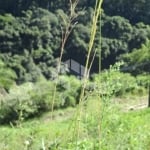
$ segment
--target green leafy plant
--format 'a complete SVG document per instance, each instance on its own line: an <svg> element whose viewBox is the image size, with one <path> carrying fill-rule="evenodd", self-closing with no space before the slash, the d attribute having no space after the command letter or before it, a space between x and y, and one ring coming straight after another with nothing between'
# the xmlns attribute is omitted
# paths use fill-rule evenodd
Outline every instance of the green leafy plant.
<svg viewBox="0 0 150 150"><path fill-rule="evenodd" d="M5 65L3 61L0 60L0 88L5 88L3 89L9 90L11 86L15 83L15 80L17 77L14 71Z"/></svg>

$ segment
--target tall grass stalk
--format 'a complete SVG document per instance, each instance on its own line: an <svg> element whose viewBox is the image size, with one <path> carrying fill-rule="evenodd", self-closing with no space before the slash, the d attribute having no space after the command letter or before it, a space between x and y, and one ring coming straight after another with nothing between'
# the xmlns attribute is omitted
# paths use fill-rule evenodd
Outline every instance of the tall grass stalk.
<svg viewBox="0 0 150 150"><path fill-rule="evenodd" d="M79 101L79 106L77 111L76 124L76 145L77 145L79 137L80 127L81 118L82 114L82 106L85 93L85 89L88 82L89 72L89 70L91 66L90 58L92 53L93 49L94 42L97 30L97 25L99 17L101 12L101 8L103 0L97 0L96 3L96 4L93 17L91 31L89 44L88 49L87 57L85 66L85 70L84 74L83 83L80 96Z"/></svg>
<svg viewBox="0 0 150 150"><path fill-rule="evenodd" d="M101 72L101 67L102 63L101 65L102 58L101 54L102 55L101 51L102 51L101 45L102 47L102 29L101 31L102 27L101 20L102 20L101 15L102 17L102 11L100 14L100 42L99 57L99 75ZM100 112L98 116L99 123L98 124L98 128L99 142L99 147L101 147L101 132L102 128L103 116L103 109L102 111L102 115ZM99 107L100 110L105 108L101 108L101 101L100 92L98 96L98 97L100 105L100 109ZM100 84L99 86L101 86Z"/></svg>
<svg viewBox="0 0 150 150"><path fill-rule="evenodd" d="M44 139L42 137L42 150L46 150Z"/></svg>
<svg viewBox="0 0 150 150"><path fill-rule="evenodd" d="M75 119L69 127L69 128L73 127L74 128L74 132L72 136L72 139L75 140L76 144L76 149L77 147L77 146L80 134L80 127L82 112L82 108L85 97L85 89L88 82L88 79L90 71L91 68L95 57L96 51L97 50L93 50L93 47L97 30L97 26L100 14L101 14L101 8L103 0L96 0L96 3L93 16L92 24L91 28L90 39L88 48L87 59L86 59L84 75L83 80L80 97L79 98L79 105L77 108L76 114L75 115ZM58 81L62 58L63 57L64 49L66 42L72 30L76 24L77 23L72 24L72 23L77 16L75 14L75 10L78 3L78 0L74 1L70 0L70 14L68 23L62 15L62 18L65 24L65 29L62 28L62 39L61 50L58 64L57 75L57 79L55 83L54 91L53 95L51 111L51 118L53 117L54 105L55 100L56 96L57 88ZM69 133L68 133L64 135L63 140L65 142L67 141ZM94 53L93 58L92 55L93 51ZM90 62L90 58L92 57L92 59ZM101 65L100 63L99 65ZM101 61L101 58L100 59Z"/></svg>
<svg viewBox="0 0 150 150"><path fill-rule="evenodd" d="M61 17L65 25L64 30L62 26L61 25L62 37L60 52L60 56L58 61L57 74L56 81L54 86L54 90L52 99L51 114L51 120L53 117L54 105L56 97L57 89L58 82L60 70L61 68L62 59L64 51L64 48L67 40L71 32L75 26L77 22L73 23L76 17L77 17L77 13L76 15L75 10L79 0L75 0L74 2L71 0L70 1L70 11L69 20L67 20L60 14Z"/></svg>
<svg viewBox="0 0 150 150"><path fill-rule="evenodd" d="M91 30L91 34L89 44L87 57L85 66L85 70L84 74L83 83L82 91L80 97L79 102L81 102L84 96L85 88L87 84L89 73L90 70L89 70L91 66L90 58L92 53L92 49L93 47L96 34L97 28L98 19L101 11L101 7L103 0L97 0L96 3L95 9L93 17L92 25Z"/></svg>

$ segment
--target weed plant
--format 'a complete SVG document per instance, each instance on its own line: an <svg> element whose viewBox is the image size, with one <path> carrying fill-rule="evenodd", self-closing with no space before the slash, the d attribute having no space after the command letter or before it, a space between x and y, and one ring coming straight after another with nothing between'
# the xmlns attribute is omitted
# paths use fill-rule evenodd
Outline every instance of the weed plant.
<svg viewBox="0 0 150 150"><path fill-rule="evenodd" d="M60 14L60 15L63 21L64 25L65 26L61 26L62 32L62 39L60 51L60 55L57 68L57 75L56 82L55 82L53 95L52 104L51 110L52 114L51 116L52 118L54 107L54 105L56 97L57 86L59 78L59 75L61 67L62 59L63 55L66 42L71 32L76 24L76 22L74 23L75 18L76 20L77 15L75 11L76 7L78 3L78 0L73 1L71 0L70 1L70 14L68 18L61 15L63 14Z"/></svg>

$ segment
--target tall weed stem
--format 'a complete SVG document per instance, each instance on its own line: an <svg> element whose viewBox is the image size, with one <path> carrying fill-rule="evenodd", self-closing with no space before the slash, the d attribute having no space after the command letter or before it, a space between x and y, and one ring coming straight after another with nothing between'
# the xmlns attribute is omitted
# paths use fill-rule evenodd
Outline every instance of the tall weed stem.
<svg viewBox="0 0 150 150"><path fill-rule="evenodd" d="M76 23L77 22L73 23L75 19L77 16L77 14L75 12L76 7L78 3L78 0L75 0L74 2L71 0L70 1L70 13L68 22L60 13L60 15L62 19L65 24L65 28L64 30L62 26L61 28L62 32L62 38L60 52L60 56L58 61L57 74L56 82L55 82L53 95L52 99L51 114L51 119L53 118L53 114L55 101L56 98L57 88L59 77L59 75L61 67L62 59L64 51L64 48L67 40L71 32L76 24Z"/></svg>
<svg viewBox="0 0 150 150"><path fill-rule="evenodd" d="M77 111L76 128L76 144L78 143L80 128L81 119L82 111L82 106L85 93L85 89L88 82L89 72L89 67L91 66L90 61L90 59L92 52L93 47L96 34L97 30L97 25L99 17L101 12L101 8L103 0L97 0L96 3L96 4L93 17L91 31L89 44L88 49L87 57L85 66L85 70L84 74L83 83L80 96L79 101L79 106Z"/></svg>

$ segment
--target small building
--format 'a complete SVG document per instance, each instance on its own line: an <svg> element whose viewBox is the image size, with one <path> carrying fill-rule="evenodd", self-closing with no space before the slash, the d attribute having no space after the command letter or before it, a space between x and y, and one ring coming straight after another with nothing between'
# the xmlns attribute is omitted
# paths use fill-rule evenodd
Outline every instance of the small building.
<svg viewBox="0 0 150 150"><path fill-rule="evenodd" d="M85 68L86 67L82 65L78 62L72 59L69 59L65 61L64 64L66 64L68 68L70 74L72 74L76 76L80 79L82 79L84 76Z"/></svg>

